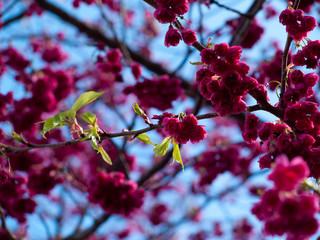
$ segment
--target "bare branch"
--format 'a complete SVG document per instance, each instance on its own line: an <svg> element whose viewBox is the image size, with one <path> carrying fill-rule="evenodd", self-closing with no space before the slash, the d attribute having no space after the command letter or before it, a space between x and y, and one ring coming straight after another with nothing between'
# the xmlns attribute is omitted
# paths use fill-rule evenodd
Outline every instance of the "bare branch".
<svg viewBox="0 0 320 240"><path fill-rule="evenodd" d="M225 5L221 4L218 2L214 0L210 0L210 4L214 4L229 11L236 13L239 15L244 16L242 17L252 18L253 16L247 13L242 13L239 11L235 9L229 7Z"/></svg>
<svg viewBox="0 0 320 240"><path fill-rule="evenodd" d="M23 18L25 16L26 12L26 10L23 11L16 15L8 19L2 23L2 28L6 27L12 23Z"/></svg>
<svg viewBox="0 0 320 240"><path fill-rule="evenodd" d="M234 34L229 44L230 46L238 45L242 42L246 35L252 23L254 17L262 8L262 6L265 1L266 0L254 0L252 4L248 11L247 11L246 15L251 16L250 18L246 17L247 18L242 18L235 33Z"/></svg>
<svg viewBox="0 0 320 240"><path fill-rule="evenodd" d="M282 58L281 77L281 83L280 102L280 108L283 109L284 107L284 103L283 96L286 90L287 80L287 75L288 71L286 70L288 63L288 59L289 49L291 44L293 40L293 39L288 33L284 50L282 54ZM296 0L293 7L295 9L297 9L300 3L300 0Z"/></svg>
<svg viewBox="0 0 320 240"><path fill-rule="evenodd" d="M0 216L2 227L7 233L9 238L11 239L9 240L18 240L18 238L14 236L14 235L8 228L6 224L4 209L1 206L0 209Z"/></svg>

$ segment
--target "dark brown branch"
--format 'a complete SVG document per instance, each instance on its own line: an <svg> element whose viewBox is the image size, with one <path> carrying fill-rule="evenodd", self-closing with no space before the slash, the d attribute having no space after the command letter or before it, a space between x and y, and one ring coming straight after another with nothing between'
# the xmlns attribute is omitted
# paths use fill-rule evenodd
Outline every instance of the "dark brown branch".
<svg viewBox="0 0 320 240"><path fill-rule="evenodd" d="M229 11L236 13L239 15L244 16L242 17L252 18L253 16L246 13L242 13L239 11L235 9L229 7L225 5L221 4L218 2L214 0L210 0L210 4L214 4Z"/></svg>
<svg viewBox="0 0 320 240"><path fill-rule="evenodd" d="M287 69L288 63L288 59L289 49L291 44L293 40L293 39L288 33L284 50L282 54L282 58L281 77L281 83L280 102L280 108L282 109L285 107L283 97L286 90L287 80L287 75L288 71ZM296 0L293 6L293 9L298 9L300 2L300 0Z"/></svg>
<svg viewBox="0 0 320 240"><path fill-rule="evenodd" d="M197 41L191 45L199 51L203 50L205 48L202 44ZM149 5L156 9L158 8L158 7L155 1L153 0L142 0L145 2ZM177 19L173 24L176 28L180 30L182 27L182 25Z"/></svg>
<svg viewBox="0 0 320 240"><path fill-rule="evenodd" d="M170 161L172 154L173 150L170 151L166 153L166 154L160 162L156 163L153 167L143 174L137 182L139 186L141 186L152 176L157 172L162 169L163 169L166 164Z"/></svg>
<svg viewBox="0 0 320 240"><path fill-rule="evenodd" d="M251 17L248 17L242 18L235 33L234 34L229 44L229 45L233 46L238 45L242 42L246 35L252 23L254 17L262 8L262 6L265 1L266 0L254 0L252 4L248 11L247 11L246 15Z"/></svg>
<svg viewBox="0 0 320 240"><path fill-rule="evenodd" d="M283 111L279 108L275 107L268 102L257 90L253 89L254 90L250 90L249 93L258 103L261 109L262 110L266 111L272 114L280 119L284 118L283 117Z"/></svg>
<svg viewBox="0 0 320 240"><path fill-rule="evenodd" d="M7 234L10 239L11 240L17 240L19 239L15 237L13 233L9 230L6 224L4 209L1 206L0 208L0 216L2 227L2 229L6 231Z"/></svg>
<svg viewBox="0 0 320 240"><path fill-rule="evenodd" d="M75 27L81 32L86 34L90 38L98 42L102 42L111 48L120 48L119 44L115 40L111 39L106 36L98 29L88 24L82 22L76 18L72 16L65 11L58 7L50 3L45 0L35 0L38 4L41 7L45 10L49 11L57 16L62 20L70 24ZM133 60L139 63L144 66L151 71L159 75L163 75L165 74L170 75L170 72L163 68L160 64L154 63L137 52L133 51L132 49L127 46L128 52ZM179 77L182 81L181 87L185 89L187 95L191 97L195 95L191 85L187 81L180 77ZM201 43L195 43L195 48L201 48ZM149 1L147 1L149 5Z"/></svg>
<svg viewBox="0 0 320 240"><path fill-rule="evenodd" d="M290 46L293 40L293 38L292 37L288 35L287 38L284 50L282 54L282 58L281 77L281 83L280 102L280 108L283 109L284 107L284 103L283 96L286 90L287 80L287 76L288 70L286 69L288 64L288 55Z"/></svg>
<svg viewBox="0 0 320 240"><path fill-rule="evenodd" d="M26 12L26 11L27 10L23 11L20 13L8 19L2 23L2 28L6 27L12 23L23 18L25 16Z"/></svg>
<svg viewBox="0 0 320 240"><path fill-rule="evenodd" d="M102 223L103 224L111 215L109 214L103 214L100 218L96 219L93 225L85 230L81 232L78 232L75 234L65 238L62 240L80 240L85 239L98 229Z"/></svg>
<svg viewBox="0 0 320 240"><path fill-rule="evenodd" d="M16 153L29 150L43 148L55 148L65 146L69 146L81 142L78 140L71 140L73 141L61 142L63 143L45 144L35 144L27 142L25 142L26 147L19 148L19 147L8 146L0 143L0 150L4 153ZM140 134L148 132L157 129L163 128L163 126L161 125L152 125L148 127L138 130L129 131L125 132L111 133L104 133L100 136L102 140L114 138L119 137L131 136L135 137L139 135ZM198 120L217 117L219 115L215 113L207 113L209 114L204 114L196 116Z"/></svg>

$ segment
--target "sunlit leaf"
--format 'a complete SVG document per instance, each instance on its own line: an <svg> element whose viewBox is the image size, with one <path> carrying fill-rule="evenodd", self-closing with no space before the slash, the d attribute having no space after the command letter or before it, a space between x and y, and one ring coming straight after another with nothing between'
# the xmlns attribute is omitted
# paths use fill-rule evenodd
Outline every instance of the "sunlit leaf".
<svg viewBox="0 0 320 240"><path fill-rule="evenodd" d="M182 168L183 172L184 171L184 167L180 152L178 143L173 139L173 159L177 162L181 164Z"/></svg>
<svg viewBox="0 0 320 240"><path fill-rule="evenodd" d="M86 122L92 125L92 126L96 125L96 115L92 113L88 112L85 112L85 114L80 114L80 117Z"/></svg>
<svg viewBox="0 0 320 240"><path fill-rule="evenodd" d="M111 165L112 165L112 162L110 157L109 156L102 147L103 146L99 146L97 142L97 138L94 136L91 137L91 142L93 149L99 152L104 160L106 162Z"/></svg>
<svg viewBox="0 0 320 240"><path fill-rule="evenodd" d="M67 111L63 112L62 112L58 114L51 118L47 118L44 122L43 131L42 129L41 133L45 139L45 134L53 129L60 127L62 127L65 125L66 125L65 119L66 117L70 117L70 110Z"/></svg>
<svg viewBox="0 0 320 240"><path fill-rule="evenodd" d="M74 118L76 114L76 113L79 109L95 100L105 92L100 92L100 93L93 91L88 91L90 92L86 92L80 95L79 97L73 105L71 109L70 109L72 114L72 118Z"/></svg>
<svg viewBox="0 0 320 240"><path fill-rule="evenodd" d="M112 165L112 163L111 159L107 153L105 151L102 146L100 146L98 151L101 155L105 162L106 162L110 165Z"/></svg>
<svg viewBox="0 0 320 240"><path fill-rule="evenodd" d="M139 115L145 114L144 113L144 112L139 106L137 102L135 100L135 102L133 105L132 103L134 111Z"/></svg>
<svg viewBox="0 0 320 240"><path fill-rule="evenodd" d="M156 144L150 140L150 137L145 133L141 133L143 134L139 134L136 138L143 142L147 144L152 144L150 145L156 146Z"/></svg>
<svg viewBox="0 0 320 240"><path fill-rule="evenodd" d="M17 134L13 129L11 125L8 123L12 133L12 135L9 135L4 133L4 135L5 135L11 138L16 140L17 141L21 143L25 143L25 141L22 136L22 135Z"/></svg>
<svg viewBox="0 0 320 240"><path fill-rule="evenodd" d="M190 60L190 64L193 65L203 65L203 63L201 62L191 62Z"/></svg>
<svg viewBox="0 0 320 240"><path fill-rule="evenodd" d="M170 141L172 137L168 137L164 139L160 145L156 145L156 146L153 151L157 155L155 155L156 157L160 156L164 156L168 150L170 143Z"/></svg>

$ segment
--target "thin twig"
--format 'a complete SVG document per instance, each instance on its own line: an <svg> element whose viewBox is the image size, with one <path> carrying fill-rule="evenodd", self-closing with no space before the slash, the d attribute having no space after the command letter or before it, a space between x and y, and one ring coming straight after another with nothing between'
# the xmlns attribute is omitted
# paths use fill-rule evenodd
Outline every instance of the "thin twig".
<svg viewBox="0 0 320 240"><path fill-rule="evenodd" d="M41 7L45 10L54 14L59 18L75 27L81 32L85 33L88 37L98 42L102 42L111 48L116 48L120 47L116 41L107 37L98 29L91 25L82 22L65 11L51 3L50 3L45 0L35 0L38 4ZM159 75L170 75L169 71L159 64L153 62L139 53L126 46L131 57L133 61L135 61L139 63L151 71ZM182 80L181 87L185 89L185 92L188 96L193 97L195 96L194 90L190 83L186 80L179 76L175 76ZM198 50L205 48L199 43L194 43ZM148 0L147 3L150 2L150 4L155 3L154 1Z"/></svg>
<svg viewBox="0 0 320 240"><path fill-rule="evenodd" d="M44 216L43 217L43 213L42 215L40 212L39 217L44 228L48 238L48 240L51 240L52 239L49 227Z"/></svg>
<svg viewBox="0 0 320 240"><path fill-rule="evenodd" d="M214 0L210 0L210 4L214 4L229 11L236 13L239 15L244 16L242 17L252 18L253 16L249 14L245 13L241 13L241 12L235 9L229 7L225 5L221 4L218 2Z"/></svg>
<svg viewBox="0 0 320 240"><path fill-rule="evenodd" d="M6 224L4 209L1 206L0 209L0 217L2 225L2 229L4 229L8 235L8 236L10 239L11 240L17 240L19 239L15 237L13 233L9 230Z"/></svg>
<svg viewBox="0 0 320 240"><path fill-rule="evenodd" d="M20 0L14 0L10 3L12 4L10 4L0 13L0 17L2 17L13 8L16 4L20 2Z"/></svg>
<svg viewBox="0 0 320 240"><path fill-rule="evenodd" d="M288 64L288 60L289 50L291 44L293 40L293 39L288 33L284 50L282 54L282 58L281 77L281 83L280 102L280 109L284 109L284 101L283 97L286 90L287 80L287 76L288 72L286 69ZM300 0L296 0L293 6L293 9L298 9L300 2Z"/></svg>
<svg viewBox="0 0 320 240"><path fill-rule="evenodd" d="M35 144L27 142L25 143L28 147L22 147L22 148L10 146L5 145L0 143L0 150L5 153L16 153L29 150L41 148L55 148L65 146L69 146L80 142L82 141L76 140L71 140L73 141L61 142L63 143L45 144ZM104 133L100 136L102 141L106 139L109 139L119 137L132 136L136 137L140 134L148 132L157 129L163 128L163 126L161 125L152 125L148 127L138 130L134 130L125 132L111 133ZM213 118L218 116L218 114L214 113L206 113L208 114L204 114L196 116L198 120L209 118ZM87 141L90 140L89 138Z"/></svg>
<svg viewBox="0 0 320 240"><path fill-rule="evenodd" d="M109 214L104 213L102 216L95 220L92 226L81 232L77 232L68 237L67 237L62 240L80 240L85 239L98 229L102 223L103 223L107 220L108 220L111 215Z"/></svg>
<svg viewBox="0 0 320 240"><path fill-rule="evenodd" d="M219 193L215 195L211 196L206 196L206 198L204 202L200 205L198 209L202 209L202 210L208 206L211 202L218 200L227 195L234 192L243 186L250 178L261 175L266 173L268 171L258 171L250 174L237 184L234 185L225 189ZM186 214L174 223L168 223L168 224L167 228L160 233L157 234L157 236L161 235L168 234L171 229L177 229L175 228L183 223L185 223L186 219L191 219L197 212L196 210L195 212ZM165 239L169 239L168 235L167 238Z"/></svg>
<svg viewBox="0 0 320 240"><path fill-rule="evenodd" d="M229 44L230 46L240 45L243 40L247 34L248 31L253 21L254 16L262 9L262 6L265 1L266 0L255 0L249 9L246 14L252 17L248 18L248 17L241 19L237 29L236 30Z"/></svg>
<svg viewBox="0 0 320 240"><path fill-rule="evenodd" d="M2 28L6 27L12 23L23 18L25 16L26 12L26 10L23 11L16 15L8 19L2 23Z"/></svg>

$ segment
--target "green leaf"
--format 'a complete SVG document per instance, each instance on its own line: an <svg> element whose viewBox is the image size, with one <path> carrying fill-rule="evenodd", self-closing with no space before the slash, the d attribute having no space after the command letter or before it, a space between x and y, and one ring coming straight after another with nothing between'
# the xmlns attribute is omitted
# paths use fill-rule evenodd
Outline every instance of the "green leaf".
<svg viewBox="0 0 320 240"><path fill-rule="evenodd" d="M95 136L92 136L91 138L91 142L93 149L98 151L98 147L99 149L98 145L97 140Z"/></svg>
<svg viewBox="0 0 320 240"><path fill-rule="evenodd" d="M156 144L150 140L150 137L145 133L141 133L143 134L139 134L136 138L143 142L147 144L152 144L150 145L156 146Z"/></svg>
<svg viewBox="0 0 320 240"><path fill-rule="evenodd" d="M139 115L145 114L144 113L144 112L139 106L137 102L135 100L135 102L133 105L132 103L134 111Z"/></svg>
<svg viewBox="0 0 320 240"><path fill-rule="evenodd" d="M92 113L88 112L85 112L85 114L80 114L80 117L86 122L93 126L97 125L96 124L96 115Z"/></svg>
<svg viewBox="0 0 320 240"><path fill-rule="evenodd" d="M181 164L182 168L183 172L184 171L184 167L183 162L181 157L178 143L174 140L176 139L173 139L174 146L173 147L173 157L174 161L175 161Z"/></svg>
<svg viewBox="0 0 320 240"><path fill-rule="evenodd" d="M156 145L156 146L153 151L156 154L155 157L162 156L164 156L168 150L170 143L170 141L172 137L166 137L162 142L160 145Z"/></svg>
<svg viewBox="0 0 320 240"><path fill-rule="evenodd" d="M190 64L193 65L203 65L203 63L201 62L191 62L190 60Z"/></svg>
<svg viewBox="0 0 320 240"><path fill-rule="evenodd" d="M112 165L112 163L111 159L107 153L105 151L102 146L100 146L98 151L101 155L105 162L106 162L110 165Z"/></svg>
<svg viewBox="0 0 320 240"><path fill-rule="evenodd" d="M98 133L98 125L94 126L96 127L90 127L91 135L92 135L96 137L100 140L100 135Z"/></svg>
<svg viewBox="0 0 320 240"><path fill-rule="evenodd" d="M92 136L91 138L91 142L93 149L99 152L104 160L106 162L111 165L112 165L112 162L110 157L109 156L102 147L103 146L98 146L97 140L95 136Z"/></svg>
<svg viewBox="0 0 320 240"><path fill-rule="evenodd" d="M54 117L46 119L44 122L43 131L42 129L41 133L45 139L45 134L51 130L60 127L64 127L62 126L66 125L65 119L66 117L70 117L70 110L56 114Z"/></svg>
<svg viewBox="0 0 320 240"><path fill-rule="evenodd" d="M22 135L17 134L13 129L9 122L8 123L12 133L12 135L9 135L4 133L4 135L5 135L11 138L16 140L17 141L21 143L25 143L27 142L23 139Z"/></svg>
<svg viewBox="0 0 320 240"><path fill-rule="evenodd" d="M88 91L90 92L86 92L80 95L79 97L73 105L71 109L70 110L72 114L72 118L74 118L76 114L76 113L79 109L95 100L105 92L100 92L100 93L93 91Z"/></svg>

